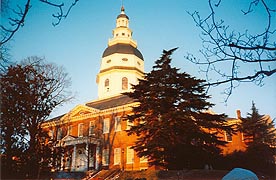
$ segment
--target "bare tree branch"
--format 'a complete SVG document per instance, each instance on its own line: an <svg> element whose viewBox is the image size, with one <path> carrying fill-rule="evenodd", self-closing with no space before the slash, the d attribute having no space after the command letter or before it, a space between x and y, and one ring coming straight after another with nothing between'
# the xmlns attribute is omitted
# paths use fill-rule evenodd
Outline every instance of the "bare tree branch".
<svg viewBox="0 0 276 180"><path fill-rule="evenodd" d="M276 69L274 69L270 71L261 71L255 72L257 73L251 76L240 77L236 77L231 79L228 79L224 81L220 81L211 83L208 83L205 85L210 86L217 85L227 83L233 81L242 81L244 80L249 81L253 79L255 79L260 76L263 75L270 76L274 74L275 72L276 74Z"/></svg>
<svg viewBox="0 0 276 180"><path fill-rule="evenodd" d="M239 49L248 50L256 50L260 49L272 51L272 50L276 50L276 48L274 47L269 47L258 45L257 45L254 47L250 47L242 46L235 44L231 43L230 45L229 43L229 47L234 47ZM276 57L274 60L275 62Z"/></svg>
<svg viewBox="0 0 276 180"><path fill-rule="evenodd" d="M276 31L275 26L272 26L272 21L275 20L276 8L275 4L269 4L264 0L252 0L249 4L247 10L242 10L242 16L247 15L254 11L257 6L261 9L266 18L265 25L262 32L254 34L250 34L248 29L243 32L238 32L234 30L230 30L230 25L225 24L224 20L217 20L217 16L216 12L223 4L223 0L208 0L210 12L206 18L202 18L198 12L189 13L197 26L202 30L201 38L203 43L203 49L199 52L203 55L203 59L199 59L190 54L189 53L186 57L189 61L200 66L200 71L205 73L208 89L212 86L216 86L222 84L227 84L228 88L223 92L227 95L227 99L232 93L234 88L243 82L252 82L259 86L263 85L263 79L276 74L276 69L275 65L276 61L276 44L275 39ZM247 74L243 72L247 69Z"/></svg>
<svg viewBox="0 0 276 180"><path fill-rule="evenodd" d="M66 11L64 13L64 5L66 5L62 2L63 3L57 3L47 0L40 0L41 2L54 7L58 9L58 12L56 14L52 14L53 17L57 19L57 22L53 22L52 25L55 26L59 24L60 24L61 20L66 18L70 12L72 8L76 5L79 0L74 0Z"/></svg>
<svg viewBox="0 0 276 180"><path fill-rule="evenodd" d="M19 11L19 12L13 9L13 12L19 16L18 19L9 18L10 20L11 29L6 28L2 25L0 25L2 35L3 33L4 35L1 40L0 45L1 46L5 43L9 41L14 35L18 30L18 29L24 25L24 22L27 14L31 6L30 5L30 1L32 0L27 0L23 11L18 5Z"/></svg>
<svg viewBox="0 0 276 180"><path fill-rule="evenodd" d="M0 46L1 46L11 40L15 34L20 28L21 27L23 27L28 13L31 8L31 0L25 0L24 6L20 6L18 2L15 9L15 7L8 7L8 1L5 1L4 5L5 6L1 8L6 8L3 10L1 10L1 12L5 10L6 9L10 9L11 11L8 18L3 21L7 21L5 25L1 24L0 27L1 33L1 37ZM77 3L80 0L72 0L73 2L68 6L70 7L65 7L66 3L60 2L56 2L56 0L48 1L50 0L39 0L40 2L56 8L57 8L58 12L51 15L58 21L51 24L54 26L60 24L61 20L66 18L69 14L72 9Z"/></svg>
<svg viewBox="0 0 276 180"><path fill-rule="evenodd" d="M50 95L50 100L55 102L55 106L58 106L70 101L73 97L71 92L69 90L68 92L70 85L71 87L71 79L70 79L62 66L58 66L54 64L49 63L45 63L45 59L40 57L34 56L32 56L25 59L22 62L23 65L31 66L35 68L38 72L39 73L46 77L47 77L48 80L44 82L44 86L41 86L42 89L47 90L46 94Z"/></svg>
<svg viewBox="0 0 276 180"><path fill-rule="evenodd" d="M9 51L10 53L10 48L7 44L3 44L5 45L0 46L0 74L1 74L5 73L8 68L8 66L11 62L10 61L10 56L11 58Z"/></svg>

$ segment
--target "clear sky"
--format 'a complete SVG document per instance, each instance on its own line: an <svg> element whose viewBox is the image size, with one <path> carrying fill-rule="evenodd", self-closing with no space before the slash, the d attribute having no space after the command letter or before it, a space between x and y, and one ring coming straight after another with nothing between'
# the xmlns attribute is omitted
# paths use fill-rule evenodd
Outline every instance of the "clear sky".
<svg viewBox="0 0 276 180"><path fill-rule="evenodd" d="M71 102L57 109L52 113L51 117L63 114L69 111L77 105L93 100L97 99L97 91L96 76L99 71L102 53L107 46L108 39L112 37L112 31L115 27L115 21L117 16L120 12L121 4L121 0L80 0L72 10L68 17L64 20L58 26L54 27L50 24L56 20L51 16L56 10L43 4L38 1L34 0L30 12L27 17L25 24L14 37L10 44L11 48L11 54L14 60L19 61L29 56L39 56L44 57L48 62L52 62L64 67L71 77L72 83L71 91L76 93L75 99ZM173 55L173 65L190 74L199 78L204 78L204 75L199 73L199 67L188 62L184 57L187 53L191 53L200 58L199 50L202 49L202 43L200 37L200 29L195 24L187 12L199 11L204 17L209 11L207 0L154 0L150 1L146 0L124 0L125 13L130 17L130 27L133 31L133 37L138 43L138 49L142 52L145 62L145 71L148 72L151 70L155 60L160 57L162 50L176 47L180 47ZM210 90L212 97L210 101L216 104L212 110L218 113L225 113L231 117L236 117L236 110L240 109L243 117L250 111L252 101L254 101L258 109L260 114L269 114L272 118L276 118L276 77L275 75L264 81L264 86L260 87L253 84L242 84L234 90L226 104L223 99L226 98L222 93L225 87L216 87ZM243 31L249 27L255 30L262 27L263 19L263 15L256 11L257 17L250 23L244 22L241 16L241 9L246 9L249 1L245 0L228 0L223 3L225 8L218 13L226 22L231 24L237 29ZM272 3L274 0L267 0L276 8L276 3ZM66 0L63 2L70 2Z"/></svg>

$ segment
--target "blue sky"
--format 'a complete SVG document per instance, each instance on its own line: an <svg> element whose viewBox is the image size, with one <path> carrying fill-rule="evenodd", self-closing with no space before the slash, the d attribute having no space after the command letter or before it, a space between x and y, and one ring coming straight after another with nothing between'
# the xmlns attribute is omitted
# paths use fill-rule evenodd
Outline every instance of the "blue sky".
<svg viewBox="0 0 276 180"><path fill-rule="evenodd" d="M38 1L33 1L32 7L27 17L25 24L14 37L10 43L11 49L11 54L14 60L19 61L29 56L39 56L44 57L48 61L64 67L71 77L72 83L71 91L76 93L75 99L71 102L57 109L52 113L51 117L59 115L67 112L77 105L93 100L97 99L97 91L96 76L99 71L102 53L107 46L108 39L112 37L112 31L115 27L115 21L117 16L120 12L121 4L121 0L80 0L78 4L73 8L69 16L56 27L50 25L56 20L51 16L56 10L43 4ZM138 48L144 56L146 73L151 70L155 60L160 57L162 50L176 47L180 47L173 55L173 65L190 74L199 78L204 78L204 75L199 73L198 67L188 62L184 57L187 53L191 53L200 58L199 50L202 49L202 43L200 37L200 29L195 24L187 12L199 11L204 16L209 12L207 0L161 0L157 1L139 0L125 0L124 3L125 10L130 19L130 27L133 31L133 37L138 43ZM246 113L250 111L252 101L254 101L258 109L260 114L269 114L272 118L276 118L276 77L275 75L264 81L264 86L260 87L253 84L242 84L236 88L226 103L224 103L225 96L222 93L225 87L221 86L211 89L209 93L212 95L211 102L216 104L212 110L218 113L225 113L231 117L235 117L237 108L241 110L242 116L246 116ZM254 21L248 23L243 21L243 17L235 13L241 13L241 9L247 8L248 1L226 0L224 6L224 10L217 12L226 22L231 24L235 29L243 31L248 27L253 27L254 31L261 30L264 22L262 14L258 11L254 12L255 17ZM272 0L269 3L273 4Z"/></svg>

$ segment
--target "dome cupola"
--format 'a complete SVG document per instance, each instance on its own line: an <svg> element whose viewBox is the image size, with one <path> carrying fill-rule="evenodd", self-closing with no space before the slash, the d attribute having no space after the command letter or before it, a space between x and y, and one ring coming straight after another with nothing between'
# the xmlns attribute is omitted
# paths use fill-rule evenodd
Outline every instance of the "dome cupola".
<svg viewBox="0 0 276 180"><path fill-rule="evenodd" d="M121 13L117 16L117 19L121 18L125 18L129 19L129 17L125 14L124 10L125 11L124 7L122 5L121 9Z"/></svg>
<svg viewBox="0 0 276 180"><path fill-rule="evenodd" d="M102 57L100 71L97 76L98 91L98 95L100 99L115 96L125 92L131 91L131 84L138 84L138 79L142 79L144 76L144 61L142 53L137 49L137 42L132 39L132 31L129 27L129 17L125 14L125 10L123 6L121 8L121 13L117 16L116 21L116 26L112 32L113 36L108 42L108 47L103 51Z"/></svg>
<svg viewBox="0 0 276 180"><path fill-rule="evenodd" d="M109 40L108 45L108 46L103 53L102 57L105 57L115 53L117 53L132 54L142 59L143 61L143 57L141 53L137 48L137 43L136 41L132 39L132 31L129 27L129 18L125 13L125 9L122 5L121 9L121 13L117 16L116 23L116 27L113 31L113 38Z"/></svg>

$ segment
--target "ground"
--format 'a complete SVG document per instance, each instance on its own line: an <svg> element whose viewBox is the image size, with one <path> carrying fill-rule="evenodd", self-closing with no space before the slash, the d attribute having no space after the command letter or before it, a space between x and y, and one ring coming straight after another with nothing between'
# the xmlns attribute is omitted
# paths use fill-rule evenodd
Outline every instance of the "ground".
<svg viewBox="0 0 276 180"><path fill-rule="evenodd" d="M148 170L146 171L141 171L125 172L121 175L119 179L126 180L136 180L134 179L141 180L183 180L181 179L190 180L203 180L201 179L210 180L220 180L226 173L227 175L227 171L214 170L210 171L206 170L192 170L172 171L156 171Z"/></svg>
<svg viewBox="0 0 276 180"><path fill-rule="evenodd" d="M120 176L119 180L221 180L223 176L224 176L230 171L222 170L192 170L172 171L159 171L147 170L145 171L133 171L123 172ZM259 177L260 180L269 180L269 178L265 178Z"/></svg>

